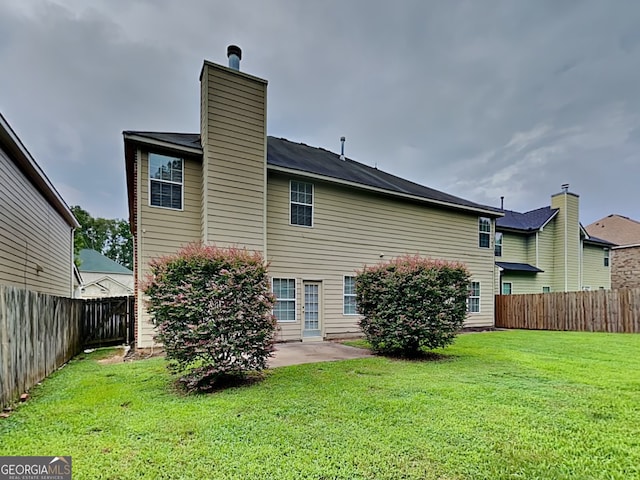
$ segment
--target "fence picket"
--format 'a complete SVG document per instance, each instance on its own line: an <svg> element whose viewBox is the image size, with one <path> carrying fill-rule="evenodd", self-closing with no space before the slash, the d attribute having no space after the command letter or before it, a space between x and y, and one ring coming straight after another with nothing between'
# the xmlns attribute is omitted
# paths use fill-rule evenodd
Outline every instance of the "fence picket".
<svg viewBox="0 0 640 480"><path fill-rule="evenodd" d="M496 295L495 308L496 327L505 328L613 332L618 333L640 333L640 288L623 290L567 292L521 295Z"/></svg>

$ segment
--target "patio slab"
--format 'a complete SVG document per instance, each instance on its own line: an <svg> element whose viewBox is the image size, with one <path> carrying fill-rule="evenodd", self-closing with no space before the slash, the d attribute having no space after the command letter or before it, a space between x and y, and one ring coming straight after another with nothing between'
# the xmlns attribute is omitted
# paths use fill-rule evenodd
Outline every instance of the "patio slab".
<svg viewBox="0 0 640 480"><path fill-rule="evenodd" d="M353 347L333 342L324 341L322 342L309 342L279 343L274 346L274 356L270 358L268 363L270 368L309 363L313 363L371 357L372 355L369 350Z"/></svg>

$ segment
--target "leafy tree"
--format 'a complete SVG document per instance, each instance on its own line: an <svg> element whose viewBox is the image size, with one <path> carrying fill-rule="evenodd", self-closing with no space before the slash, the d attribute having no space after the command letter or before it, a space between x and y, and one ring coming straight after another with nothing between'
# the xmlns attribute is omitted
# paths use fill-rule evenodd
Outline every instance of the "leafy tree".
<svg viewBox="0 0 640 480"><path fill-rule="evenodd" d="M128 222L122 219L116 219L94 218L87 211L76 205L71 207L72 212L80 224L80 228L76 229L74 239L74 244L76 255L81 249L88 248L96 250L111 259L130 269L133 269L133 241Z"/></svg>

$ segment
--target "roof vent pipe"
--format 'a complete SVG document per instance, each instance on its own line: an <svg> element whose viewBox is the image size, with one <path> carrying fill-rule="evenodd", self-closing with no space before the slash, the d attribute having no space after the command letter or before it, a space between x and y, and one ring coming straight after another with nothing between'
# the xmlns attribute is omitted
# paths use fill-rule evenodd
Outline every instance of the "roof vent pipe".
<svg viewBox="0 0 640 480"><path fill-rule="evenodd" d="M501 203L501 210L504 210L504 198L506 197L502 196L500 197Z"/></svg>
<svg viewBox="0 0 640 480"><path fill-rule="evenodd" d="M233 45L229 45L227 49L227 53L229 64L229 68L240 71L240 61L242 56L242 52L239 46Z"/></svg>
<svg viewBox="0 0 640 480"><path fill-rule="evenodd" d="M563 184L562 183L561 188L563 193L568 193L569 188L569 184L567 183Z"/></svg>
<svg viewBox="0 0 640 480"><path fill-rule="evenodd" d="M340 158L341 160L345 160L344 150L344 146L346 139L343 135L340 139L341 145L341 153Z"/></svg>

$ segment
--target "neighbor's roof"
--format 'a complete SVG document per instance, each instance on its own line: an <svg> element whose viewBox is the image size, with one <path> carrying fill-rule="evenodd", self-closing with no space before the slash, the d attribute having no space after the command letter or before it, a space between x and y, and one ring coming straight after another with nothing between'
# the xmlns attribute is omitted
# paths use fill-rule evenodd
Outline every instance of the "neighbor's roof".
<svg viewBox="0 0 640 480"><path fill-rule="evenodd" d="M536 267L526 263L501 262L495 262L495 264L501 268L506 271L524 272L531 273L543 273L544 271Z"/></svg>
<svg viewBox="0 0 640 480"><path fill-rule="evenodd" d="M504 210L505 216L496 220L496 227L499 229L506 229L527 232L533 232L538 230L544 226L556 215L558 210L548 206L522 213L509 210Z"/></svg>
<svg viewBox="0 0 640 480"><path fill-rule="evenodd" d="M75 228L80 227L70 209L56 189L22 142L1 113L0 114L0 148L5 151L31 182L49 203L67 223L70 227Z"/></svg>
<svg viewBox="0 0 640 480"><path fill-rule="evenodd" d="M269 136L267 140L267 166L271 170L302 174L352 186L380 191L409 198L424 200L450 207L479 211L490 216L498 217L503 212L496 208L475 203L410 181L349 159L341 160L339 155L324 149ZM199 134L124 131L125 140L132 140L168 148L186 148L190 151L197 147L201 151Z"/></svg>
<svg viewBox="0 0 640 480"><path fill-rule="evenodd" d="M80 272L104 273L121 274L133 274L132 271L107 257L95 250L91 249L81 249L78 256L81 263L78 268Z"/></svg>
<svg viewBox="0 0 640 480"><path fill-rule="evenodd" d="M640 244L640 222L621 215L611 214L587 226L586 230L590 236L593 235L617 245L635 245Z"/></svg>

